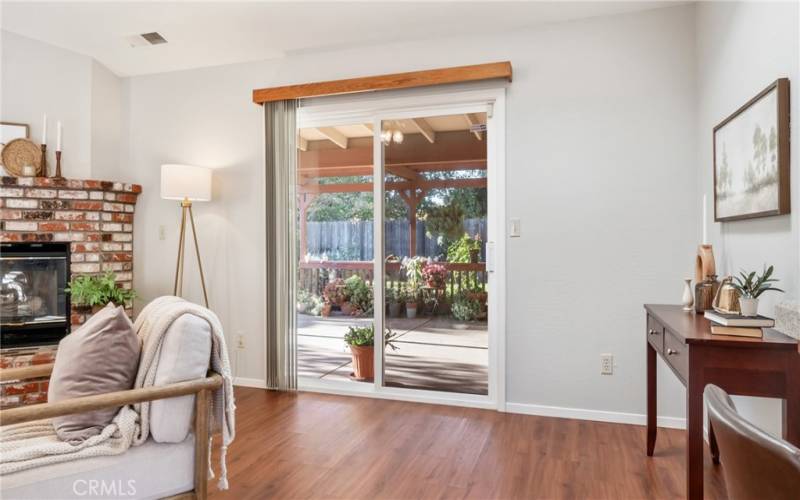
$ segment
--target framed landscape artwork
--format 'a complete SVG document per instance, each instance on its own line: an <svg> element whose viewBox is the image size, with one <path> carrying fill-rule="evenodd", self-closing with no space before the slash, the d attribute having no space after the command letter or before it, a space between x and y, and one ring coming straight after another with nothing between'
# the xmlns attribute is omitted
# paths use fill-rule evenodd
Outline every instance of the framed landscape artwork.
<svg viewBox="0 0 800 500"><path fill-rule="evenodd" d="M713 129L714 188L715 202L715 221L727 221L786 214L790 212L789 185L789 79L780 78Z"/></svg>

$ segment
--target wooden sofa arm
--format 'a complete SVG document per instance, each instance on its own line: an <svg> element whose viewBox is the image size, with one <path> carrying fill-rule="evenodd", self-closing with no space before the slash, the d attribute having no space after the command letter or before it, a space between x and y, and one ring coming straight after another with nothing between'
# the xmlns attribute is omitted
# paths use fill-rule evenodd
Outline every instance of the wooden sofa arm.
<svg viewBox="0 0 800 500"><path fill-rule="evenodd" d="M100 409L181 396L219 388L222 384L222 377L214 372L210 372L206 378L187 381L160 386L154 386L83 397L51 403L45 403L0 410L0 425L6 425L92 411ZM33 367L27 367L15 370L26 370ZM13 370L5 370L1 373L9 372ZM52 369L52 365L41 365L48 366Z"/></svg>
<svg viewBox="0 0 800 500"><path fill-rule="evenodd" d="M50 375L53 369L54 364L48 364L34 365L18 368L8 368L0 370L0 382L4 382L14 380L24 380L34 378L45 377Z"/></svg>

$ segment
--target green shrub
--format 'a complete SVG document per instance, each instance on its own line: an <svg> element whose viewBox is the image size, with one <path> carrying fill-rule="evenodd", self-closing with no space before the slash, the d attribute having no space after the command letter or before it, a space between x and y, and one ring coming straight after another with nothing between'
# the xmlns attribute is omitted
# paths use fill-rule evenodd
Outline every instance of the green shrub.
<svg viewBox="0 0 800 500"><path fill-rule="evenodd" d="M344 292L345 300L349 301L361 314L368 315L372 314L373 310L373 292L371 287L358 275L354 275L344 280Z"/></svg>
<svg viewBox="0 0 800 500"><path fill-rule="evenodd" d="M479 301L469 296L467 292L459 292L454 298L451 308L451 313L454 318L460 321L472 321L478 318L481 312L481 305Z"/></svg>
<svg viewBox="0 0 800 500"><path fill-rule="evenodd" d="M320 315L322 307L324 303L323 299L301 288L297 293L297 300L298 310L307 314L318 316Z"/></svg>
<svg viewBox="0 0 800 500"><path fill-rule="evenodd" d="M116 274L111 271L107 271L104 275L84 275L73 278L65 289L66 292L70 293L72 304L76 306L104 306L112 301L115 305L128 305L136 296L136 292L132 289L126 289L119 286L116 281Z"/></svg>
<svg viewBox="0 0 800 500"><path fill-rule="evenodd" d="M475 237L471 237L465 232L461 237L450 245L447 250L447 262L456 263L470 263L470 250L481 250L481 243L480 235L476 234Z"/></svg>

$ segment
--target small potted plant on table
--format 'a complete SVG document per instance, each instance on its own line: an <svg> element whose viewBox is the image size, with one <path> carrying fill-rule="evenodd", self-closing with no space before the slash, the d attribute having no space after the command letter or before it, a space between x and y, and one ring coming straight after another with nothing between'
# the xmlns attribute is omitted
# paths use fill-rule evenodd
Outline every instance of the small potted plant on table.
<svg viewBox="0 0 800 500"><path fill-rule="evenodd" d="M374 324L362 327L350 326L344 337L344 341L350 348L352 356L353 368L352 378L359 381L370 381L374 379ZM393 341L395 335L391 330L387 328L385 336L385 345L390 347L393 351L397 349Z"/></svg>
<svg viewBox="0 0 800 500"><path fill-rule="evenodd" d="M85 313L96 312L111 302L117 305L127 306L136 296L136 292L132 289L122 288L116 281L116 274L110 270L102 275L83 275L73 278L65 289L70 295L71 304L79 311Z"/></svg>
<svg viewBox="0 0 800 500"><path fill-rule="evenodd" d="M758 312L758 299L764 292L771 291L783 292L784 291L771 285L779 280L772 278L773 270L773 266L769 266L759 275L754 271L747 274L740 272L740 276L735 277L731 286L737 290L740 295L739 302L742 316L757 316Z"/></svg>

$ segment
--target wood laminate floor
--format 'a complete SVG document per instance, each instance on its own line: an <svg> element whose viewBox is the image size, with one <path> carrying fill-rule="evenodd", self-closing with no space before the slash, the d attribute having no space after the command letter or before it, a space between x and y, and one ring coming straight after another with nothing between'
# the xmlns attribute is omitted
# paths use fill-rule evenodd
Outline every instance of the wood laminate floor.
<svg viewBox="0 0 800 500"><path fill-rule="evenodd" d="M419 499L464 498L491 499L578 498L597 499L684 498L684 431L660 429L654 458L645 456L645 427L500 413L493 411L362 398L304 393L294 394L237 388L237 438L228 453L230 491L217 492L215 479L208 486L213 499L281 499L304 498L329 499ZM705 490L707 499L726 498L720 466L713 466L706 451ZM214 468L218 470L218 440L215 440Z"/></svg>

